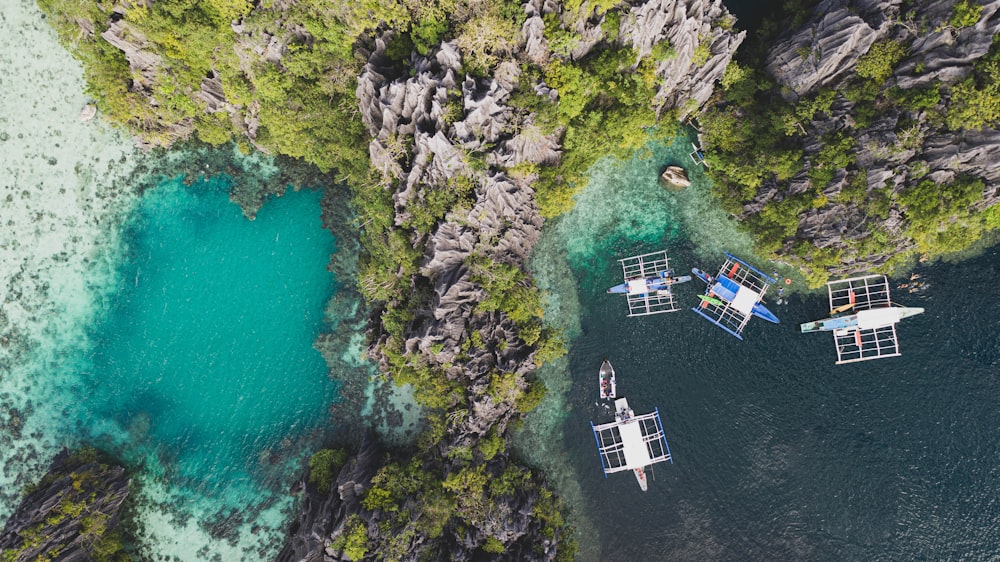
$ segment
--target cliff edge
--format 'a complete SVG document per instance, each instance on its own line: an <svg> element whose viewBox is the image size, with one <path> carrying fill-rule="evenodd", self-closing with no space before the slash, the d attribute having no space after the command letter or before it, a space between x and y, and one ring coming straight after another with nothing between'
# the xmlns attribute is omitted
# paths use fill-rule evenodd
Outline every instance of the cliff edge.
<svg viewBox="0 0 1000 562"><path fill-rule="evenodd" d="M54 459L49 471L33 489L28 492L6 523L0 537L0 559L23 562L36 560L87 561L97 558L107 559L122 547L117 531L121 506L129 494L130 481L122 467L99 463L93 450L85 450L72 454L64 450Z"/></svg>

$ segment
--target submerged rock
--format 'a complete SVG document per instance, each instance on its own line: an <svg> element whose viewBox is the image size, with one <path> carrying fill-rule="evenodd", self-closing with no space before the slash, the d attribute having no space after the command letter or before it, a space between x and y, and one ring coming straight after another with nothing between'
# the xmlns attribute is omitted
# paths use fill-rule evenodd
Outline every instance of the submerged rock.
<svg viewBox="0 0 1000 562"><path fill-rule="evenodd" d="M682 167L676 166L667 166L659 177L659 181L660 185L668 189L677 190L690 186L691 183L687 176L686 172Z"/></svg>
<svg viewBox="0 0 1000 562"><path fill-rule="evenodd" d="M84 122L90 121L95 117L97 113L97 106L91 103L84 106L80 113L78 117L79 121Z"/></svg>

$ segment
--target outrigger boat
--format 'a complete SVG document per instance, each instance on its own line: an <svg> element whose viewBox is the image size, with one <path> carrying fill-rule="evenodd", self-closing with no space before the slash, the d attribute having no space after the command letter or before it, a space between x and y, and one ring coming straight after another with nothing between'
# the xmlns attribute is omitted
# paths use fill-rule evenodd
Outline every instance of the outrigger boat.
<svg viewBox="0 0 1000 562"><path fill-rule="evenodd" d="M704 295L699 295L705 302L722 306L727 302L732 302L743 287L731 279L726 277L714 278L697 268L693 268L693 273L700 279L710 286L708 293ZM773 323L780 323L779 319L759 301L752 303L751 314Z"/></svg>
<svg viewBox="0 0 1000 562"><path fill-rule="evenodd" d="M599 381L600 395L601 399L616 399L616 381L614 368L608 360L604 359L599 371Z"/></svg>
<svg viewBox="0 0 1000 562"><path fill-rule="evenodd" d="M673 462L664 434L662 423L657 409L652 413L636 415L628 404L627 399L623 397L615 400L615 421L598 425L591 424L597 444L605 477L612 473L629 470L633 472L641 489L647 492L648 486L646 469L659 462Z"/></svg>
<svg viewBox="0 0 1000 562"><path fill-rule="evenodd" d="M626 294L629 310L628 316L638 316L678 310L672 290L673 285L691 281L691 275L678 276L670 267L666 252L662 250L655 252L630 257L619 260L622 266L624 282L609 288L607 293Z"/></svg>
<svg viewBox="0 0 1000 562"><path fill-rule="evenodd" d="M714 277L697 268L692 269L692 273L707 284L706 292L700 296L701 302L692 310L741 340L742 332L752 315L774 323L779 323L779 319L763 304L763 296L770 284L777 280L730 254L726 252L727 260L720 269L718 275Z"/></svg>
<svg viewBox="0 0 1000 562"><path fill-rule="evenodd" d="M900 355L895 326L900 320L923 313L925 309L918 307L902 307L891 302L888 281L884 275L867 275L827 283L830 307L830 318L801 324L799 329L804 333L826 331L833 332L838 355L837 364L867 360Z"/></svg>

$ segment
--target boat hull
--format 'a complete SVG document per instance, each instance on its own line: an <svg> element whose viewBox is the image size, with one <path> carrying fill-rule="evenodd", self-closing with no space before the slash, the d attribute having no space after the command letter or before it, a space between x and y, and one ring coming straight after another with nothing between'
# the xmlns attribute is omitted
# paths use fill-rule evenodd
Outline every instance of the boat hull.
<svg viewBox="0 0 1000 562"><path fill-rule="evenodd" d="M630 291L630 283L626 282L607 289L607 293L622 294L640 294L651 293L659 291L668 290L671 286L691 281L692 276L678 276L669 275L665 276L650 277L645 279L645 288L641 291Z"/></svg>
<svg viewBox="0 0 1000 562"><path fill-rule="evenodd" d="M612 365L608 360L604 360L599 371L599 390L601 399L616 399L616 381L615 372Z"/></svg>
<svg viewBox="0 0 1000 562"><path fill-rule="evenodd" d="M780 323L780 320L760 302L759 302L754 305L752 311L753 315L773 323L778 324Z"/></svg>
<svg viewBox="0 0 1000 562"><path fill-rule="evenodd" d="M883 311L887 309L871 309L855 314L828 318L821 320L800 324L801 333L806 333L826 331L836 331L875 328L894 324L905 318L923 313L924 309L920 307L891 307L892 314L882 316L882 321L863 325L861 315L874 311Z"/></svg>
<svg viewBox="0 0 1000 562"><path fill-rule="evenodd" d="M645 472L645 468L632 469L636 478L641 490L644 492L648 491L648 484Z"/></svg>
<svg viewBox="0 0 1000 562"><path fill-rule="evenodd" d="M821 320L800 324L801 333L808 333L824 331L832 331L848 329L857 327L857 314L846 316L828 318Z"/></svg>

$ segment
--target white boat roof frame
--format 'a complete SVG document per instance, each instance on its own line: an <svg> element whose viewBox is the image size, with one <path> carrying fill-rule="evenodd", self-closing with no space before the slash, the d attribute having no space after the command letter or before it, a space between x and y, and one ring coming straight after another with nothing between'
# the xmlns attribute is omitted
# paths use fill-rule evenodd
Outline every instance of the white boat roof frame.
<svg viewBox="0 0 1000 562"><path fill-rule="evenodd" d="M850 292L855 292L855 303L853 307L854 312L875 308L891 306L891 301L888 281L885 275L874 274L827 282L830 308L831 311L850 303Z"/></svg>
<svg viewBox="0 0 1000 562"><path fill-rule="evenodd" d="M889 283L885 275L873 274L827 282L831 312L850 303L852 292L854 297L853 313L859 314L859 325L857 329L835 330L833 334L837 355L837 365L901 355L895 325L900 318L895 310L895 322L888 322L894 314L890 312L861 315L862 312L892 307ZM866 321L862 322L862 316L866 317ZM867 319L873 320L870 324Z"/></svg>
<svg viewBox="0 0 1000 562"><path fill-rule="evenodd" d="M624 280L629 286L629 291L626 295L629 311L629 317L679 311L673 292L669 286L664 290L649 292L634 292L633 283L643 283L646 278L654 277L670 269L668 257L665 250L632 256L618 260L622 267ZM640 286L636 284L635 289Z"/></svg>
<svg viewBox="0 0 1000 562"><path fill-rule="evenodd" d="M609 474L645 467L660 462L672 462L672 457L664 433L658 410L653 412L634 416L625 421L616 421L598 425L591 423L600 456L605 477Z"/></svg>
<svg viewBox="0 0 1000 562"><path fill-rule="evenodd" d="M733 300L719 305L704 301L691 310L706 318L739 339L743 340L742 333L752 315L751 311L755 303L762 301L764 295L771 284L778 281L740 259L726 252L727 261L721 266L715 278L716 283L720 277L725 276L740 286ZM732 277L726 275L737 263L740 267L733 273ZM706 292L706 295L714 285L714 282Z"/></svg>

